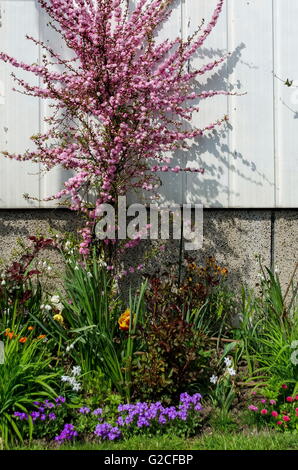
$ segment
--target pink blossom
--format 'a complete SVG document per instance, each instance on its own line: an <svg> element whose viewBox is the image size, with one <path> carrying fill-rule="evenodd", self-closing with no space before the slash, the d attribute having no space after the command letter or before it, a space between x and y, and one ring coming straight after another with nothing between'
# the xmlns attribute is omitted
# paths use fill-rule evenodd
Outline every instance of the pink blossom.
<svg viewBox="0 0 298 470"><path fill-rule="evenodd" d="M250 411L254 411L254 412L258 411L258 408L257 407L253 405L249 405L248 408Z"/></svg>
<svg viewBox="0 0 298 470"><path fill-rule="evenodd" d="M80 253L86 256L93 239L94 226L99 217L96 212L96 208L107 202L116 204L117 195L125 195L130 188L141 188L149 191L156 190L159 184L158 172L178 173L184 171L203 174L205 169L171 165L174 151L186 147L188 142L221 125L227 118L218 119L202 129L191 125L193 114L201 111L193 102L199 98L201 106L213 96L231 94L225 90L201 91L194 81L206 73L215 70L226 60L226 55L190 71L187 66L191 57L201 48L216 25L223 8L224 0L218 0L210 21L187 40L177 38L160 42L155 39L155 34L172 13L170 0L138 0L132 11L126 9L127 0L95 1L87 0L38 0L74 56L68 61L44 42L27 36L42 52L42 64L26 64L4 53L0 53L1 60L19 69L30 72L37 77L39 85L34 85L14 76L15 81L24 93L43 99L51 99L54 114L46 119L48 131L31 137L37 147L32 151L27 151L23 155L3 152L6 157L22 161L30 160L39 163L48 171L57 166L75 173L56 194L49 196L46 200L68 199L70 210L81 212L90 222L82 233ZM90 203L89 194L95 195L95 208ZM126 246L135 246L136 241ZM186 120L190 125L184 126Z"/></svg>

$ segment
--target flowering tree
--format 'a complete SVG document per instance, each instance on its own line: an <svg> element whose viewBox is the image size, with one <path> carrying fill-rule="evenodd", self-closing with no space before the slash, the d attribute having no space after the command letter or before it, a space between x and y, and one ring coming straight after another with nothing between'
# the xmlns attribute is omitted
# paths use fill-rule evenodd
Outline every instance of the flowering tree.
<svg viewBox="0 0 298 470"><path fill-rule="evenodd" d="M223 91L196 92L195 79L219 65L225 57L207 64L197 70L189 70L188 63L193 54L202 46L216 24L225 0L219 0L208 26L202 24L195 33L185 41L180 38L158 42L156 38L157 28L170 17L174 0L139 0L133 10L127 0L38 0L42 7L54 21L50 24L60 35L74 54L73 60L67 60L44 43L29 36L27 38L43 48L45 54L40 65L28 65L1 52L0 59L24 70L32 72L41 79L42 86L32 86L13 75L15 80L26 94L53 101L53 115L47 119L50 131L32 137L36 145L36 150L19 155L2 152L9 158L39 162L48 170L58 165L75 171L75 175L65 182L64 189L47 199L67 198L71 209L83 212L88 217L87 226L82 231L81 253L87 255L97 215L97 209L103 203L116 204L117 196L123 195L132 187L152 191L158 183L157 172L202 171L170 166L169 152L185 146L187 139L192 139L213 128L222 121L210 124L206 129L192 128L186 131L183 121L191 121L193 113L199 110L193 100L210 98L215 95L228 93ZM91 204L85 196L91 192L96 195L96 201ZM52 65L57 64L63 71L54 73Z"/></svg>

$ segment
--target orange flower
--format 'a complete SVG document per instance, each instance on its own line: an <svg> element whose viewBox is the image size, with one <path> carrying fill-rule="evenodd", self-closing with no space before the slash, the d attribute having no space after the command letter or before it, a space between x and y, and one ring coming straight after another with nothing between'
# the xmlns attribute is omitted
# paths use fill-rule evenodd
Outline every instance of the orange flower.
<svg viewBox="0 0 298 470"><path fill-rule="evenodd" d="M119 318L118 320L119 328L124 331L128 331L129 330L130 320L130 309L127 309Z"/></svg>
<svg viewBox="0 0 298 470"><path fill-rule="evenodd" d="M9 329L11 328L7 328L5 331L4 335L10 339L13 339L15 337L14 332Z"/></svg>
<svg viewBox="0 0 298 470"><path fill-rule="evenodd" d="M33 326L29 326L28 329L29 331L33 331L34 329L34 327Z"/></svg>
<svg viewBox="0 0 298 470"><path fill-rule="evenodd" d="M20 343L24 344L27 340L29 338L25 337L21 337L19 341Z"/></svg>
<svg viewBox="0 0 298 470"><path fill-rule="evenodd" d="M227 275L228 273L228 272L227 268L221 268L220 271L222 275Z"/></svg>
<svg viewBox="0 0 298 470"><path fill-rule="evenodd" d="M42 334L44 335L40 335L36 338L38 339L42 339L46 338L46 335Z"/></svg>

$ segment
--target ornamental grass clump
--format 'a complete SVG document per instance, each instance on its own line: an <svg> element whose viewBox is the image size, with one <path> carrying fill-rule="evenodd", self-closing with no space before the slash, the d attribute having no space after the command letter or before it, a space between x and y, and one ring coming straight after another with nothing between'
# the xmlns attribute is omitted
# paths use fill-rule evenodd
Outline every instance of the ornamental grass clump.
<svg viewBox="0 0 298 470"><path fill-rule="evenodd" d="M202 22L193 35L184 40L180 37L158 41L157 34L159 27L171 17L174 0L139 0L134 7L126 0L38 0L41 6L51 19L50 24L72 53L72 58L68 60L45 43L30 36L26 38L42 49L41 64L27 64L2 52L0 59L18 69L29 71L39 78L41 85L35 86L13 75L16 82L24 94L51 101L53 113L45 119L48 131L32 136L36 148L21 155L4 151L4 155L15 160L39 162L47 171L57 166L74 171L59 192L47 199L65 200L72 210L79 211L87 216L88 222L82 231L81 254L88 254L96 221L103 203L117 204L117 196L126 194L130 188L154 191L159 184L158 172L172 172L173 176L180 171L203 172L201 168L173 166L172 162L173 152L180 148L187 148L187 141L200 137L225 121L225 116L205 127L185 126L199 110L198 102L219 95L229 94L226 90L201 91L197 79L225 62L226 56L208 62L197 68L189 67L189 61L203 45L217 23L225 0L218 1L211 19L206 25ZM91 193L94 197L92 203L90 197Z"/></svg>
<svg viewBox="0 0 298 470"><path fill-rule="evenodd" d="M35 331L28 332L28 327L26 326L11 337L5 334L1 338L4 344L4 363L0 365L0 436L6 448L12 444L23 441L26 434L31 439L33 428L33 419L29 414L29 409L33 401L48 397L51 398L55 396L59 373L59 368L53 369L51 366L52 359L43 338L29 336ZM26 426L20 427L16 421L16 415L12 416L14 412L21 413L19 417L26 421ZM20 339L28 337L27 341L20 341ZM18 331L15 327L14 332Z"/></svg>

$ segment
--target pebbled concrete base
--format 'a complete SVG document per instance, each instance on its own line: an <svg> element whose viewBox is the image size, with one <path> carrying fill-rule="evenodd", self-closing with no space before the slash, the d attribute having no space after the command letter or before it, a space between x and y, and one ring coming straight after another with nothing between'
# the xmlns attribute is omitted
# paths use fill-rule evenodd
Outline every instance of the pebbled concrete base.
<svg viewBox="0 0 298 470"><path fill-rule="evenodd" d="M298 210L294 210L288 211L282 210L275 213L274 236L274 246L273 248L275 265L276 265L280 273L280 278L282 285L287 285L298 262ZM294 286L298 284L298 269L293 280Z"/></svg>
<svg viewBox="0 0 298 470"><path fill-rule="evenodd" d="M80 218L70 211L61 209L55 210L0 210L0 273L2 264L6 265L12 261L17 260L22 249L20 243L26 245L30 245L28 237L33 235L53 237L56 234L76 231L80 224ZM48 249L40 253L40 259L47 260L51 268L51 272L47 272L47 275L42 277L42 280L50 292L56 292L61 285L58 280L63 276L64 266L62 259L57 250Z"/></svg>
<svg viewBox="0 0 298 470"><path fill-rule="evenodd" d="M264 265L269 266L275 264L280 271L280 276L283 286L287 285L294 267L298 260L298 210L254 210L204 209L204 242L203 249L197 252L186 252L201 263L206 256L215 256L219 264L228 268L232 285L236 286L243 282L253 287L258 281L259 266L256 257L261 254ZM80 225L80 219L68 210L59 209L55 210L0 210L0 258L6 262L13 257L17 247L18 239L24 239L31 235L51 235L58 232L72 232L77 230ZM171 266L178 270L179 258L179 241L167 241L165 251L160 252L147 262L148 271L153 272L161 267L163 271L167 271ZM147 248L157 247L159 243L142 242L140 246L130 252L125 264L134 266L142 261ZM51 262L59 269L61 261L56 253L50 253Z"/></svg>

